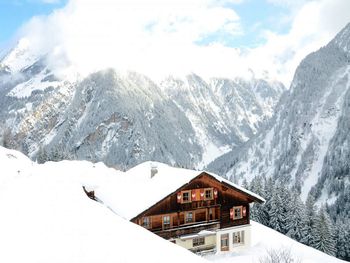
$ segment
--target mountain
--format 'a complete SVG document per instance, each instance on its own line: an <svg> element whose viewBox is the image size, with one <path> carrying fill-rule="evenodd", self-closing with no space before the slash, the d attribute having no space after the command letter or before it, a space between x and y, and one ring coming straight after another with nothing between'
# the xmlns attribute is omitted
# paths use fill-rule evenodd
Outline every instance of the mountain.
<svg viewBox="0 0 350 263"><path fill-rule="evenodd" d="M348 24L330 43L316 52L310 54L301 62L295 73L294 79L288 92L284 94L276 107L276 114L263 131L253 138L243 147L238 151L232 151L220 157L207 167L211 170L224 174L233 181L240 181L244 178L250 181L260 175L273 178L297 190L304 201L310 193L317 199L319 204L327 202L334 216L341 214L349 219L350 173L349 165L350 149L350 118L350 24Z"/></svg>
<svg viewBox="0 0 350 263"><path fill-rule="evenodd" d="M39 54L32 50L31 43L23 39L3 59L0 64L0 132L4 146L17 149L42 162L46 160L79 159L104 162L108 165L124 169L146 160L155 160L186 167L202 167L217 157L230 150L239 146L254 135L270 118L279 98L284 91L284 85L275 81L252 78L248 80L238 78L233 80L220 78L206 80L194 74L183 77L169 77L158 83L139 73L133 72L122 72L111 69L100 70L83 78L70 69L68 65L65 74L52 67L52 57L48 54Z"/></svg>
<svg viewBox="0 0 350 263"><path fill-rule="evenodd" d="M58 262L76 263L103 262L136 262L140 261L165 262L209 262L207 261L226 263L234 261L251 262L257 262L266 255L266 251L275 251L286 250L295 261L306 262L329 263L342 261L299 243L275 231L252 221L252 247L242 253L227 253L223 255L212 255L202 258L182 248L155 235L141 227L131 223L113 213L104 204L93 201L87 197L82 188L84 186L102 190L110 185L110 181L124 180L124 173L108 167L101 163L94 164L86 161L72 161L50 162L43 164L37 164L19 152L0 147L0 161L2 168L0 175L0 208L2 212L0 219L0 244L2 248L0 255L0 262L16 263L25 261L29 263Z"/></svg>

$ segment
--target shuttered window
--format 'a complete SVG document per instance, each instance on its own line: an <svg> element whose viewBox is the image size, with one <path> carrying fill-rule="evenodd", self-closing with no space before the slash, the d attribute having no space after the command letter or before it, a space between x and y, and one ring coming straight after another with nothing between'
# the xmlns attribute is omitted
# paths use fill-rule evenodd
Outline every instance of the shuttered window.
<svg viewBox="0 0 350 263"><path fill-rule="evenodd" d="M183 191L182 194L182 203L186 203L191 202L191 192L190 190L188 191Z"/></svg>

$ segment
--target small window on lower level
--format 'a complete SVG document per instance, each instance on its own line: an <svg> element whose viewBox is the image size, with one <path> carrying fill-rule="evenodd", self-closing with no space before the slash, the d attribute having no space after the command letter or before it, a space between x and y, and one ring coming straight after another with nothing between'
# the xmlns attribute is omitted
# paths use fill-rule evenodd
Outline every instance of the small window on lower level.
<svg viewBox="0 0 350 263"><path fill-rule="evenodd" d="M193 221L193 212L186 212L185 215L185 223L192 223Z"/></svg>
<svg viewBox="0 0 350 263"><path fill-rule="evenodd" d="M235 245L240 244L244 244L244 231L237 231L239 232L234 232L233 235L233 244Z"/></svg>
<svg viewBox="0 0 350 263"><path fill-rule="evenodd" d="M170 227L170 216L168 215L164 216L163 217L163 229L169 229Z"/></svg>
<svg viewBox="0 0 350 263"><path fill-rule="evenodd" d="M205 238L203 237L196 237L198 238L194 238L193 241L193 247L200 246L205 244Z"/></svg>
<svg viewBox="0 0 350 263"><path fill-rule="evenodd" d="M229 249L229 234L222 234L221 237L221 251L228 251Z"/></svg>
<svg viewBox="0 0 350 263"><path fill-rule="evenodd" d="M148 229L149 227L150 229L150 218L148 217L143 217L142 221L142 225L143 227Z"/></svg>

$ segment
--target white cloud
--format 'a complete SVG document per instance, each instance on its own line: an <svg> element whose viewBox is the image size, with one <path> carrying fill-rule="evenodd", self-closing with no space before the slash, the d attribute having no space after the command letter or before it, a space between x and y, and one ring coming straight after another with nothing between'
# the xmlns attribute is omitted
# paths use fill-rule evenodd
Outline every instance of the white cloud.
<svg viewBox="0 0 350 263"><path fill-rule="evenodd" d="M170 74L180 75L192 72L208 77L213 76L221 76L232 77L243 74L250 68L262 75L267 69L271 76L283 80L286 84L290 81L296 66L305 55L325 44L350 20L350 8L348 0L331 0L307 1L293 16L291 29L285 36L270 32L265 32L266 44L250 50L241 50L225 46L222 42L204 46L195 44L207 36L220 32L232 36L243 34L239 17L234 10L225 7L226 0L221 1L209 0L71 0L66 7L46 17L34 18L21 30L32 42L37 51L51 54L51 62L56 66L62 66L67 61L84 74L107 67L114 67L121 70L128 69L139 71L157 79Z"/></svg>

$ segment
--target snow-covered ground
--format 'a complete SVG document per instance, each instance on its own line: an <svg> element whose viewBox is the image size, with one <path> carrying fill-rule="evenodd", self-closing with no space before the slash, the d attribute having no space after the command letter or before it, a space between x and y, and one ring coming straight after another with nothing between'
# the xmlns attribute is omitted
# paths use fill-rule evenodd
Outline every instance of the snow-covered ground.
<svg viewBox="0 0 350 263"><path fill-rule="evenodd" d="M286 247L302 262L341 262L341 261L298 243L268 228L256 223L252 223L252 237L253 247L244 253L233 253L222 255L212 255L205 258L198 257L190 252L163 239L138 226L131 223L115 214L104 205L90 200L85 194L82 188L83 184L89 189L97 189L116 180L121 180L126 174L107 167L101 163L95 164L83 161L65 161L57 163L51 162L40 165L32 162L21 153L0 147L0 256L0 262L12 263L77 263L82 262L86 263L131 262L204 262L208 260L216 262L258 262L259 258L265 254L268 249Z"/></svg>
<svg viewBox="0 0 350 263"><path fill-rule="evenodd" d="M83 191L82 186L84 180L94 183L94 179L102 179L106 176L118 173L99 164L94 167L91 163L81 162L48 163L44 165L33 164L22 154L0 148L0 162L1 166L0 181L0 262L13 263L75 263L142 262L201 262L205 260L180 247L165 240L136 225L121 218L102 205L89 199Z"/></svg>
<svg viewBox="0 0 350 263"><path fill-rule="evenodd" d="M284 235L261 224L251 221L252 227L251 231L252 235L252 247L244 252L242 253L231 253L220 255L210 255L205 258L216 263L242 262L251 263L259 263L259 260L267 255L269 251L273 250L278 251L282 250L286 251L290 251L294 261L292 262L309 263L315 262L320 263L346 262L333 257L291 239Z"/></svg>

